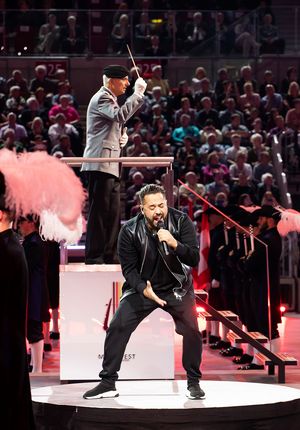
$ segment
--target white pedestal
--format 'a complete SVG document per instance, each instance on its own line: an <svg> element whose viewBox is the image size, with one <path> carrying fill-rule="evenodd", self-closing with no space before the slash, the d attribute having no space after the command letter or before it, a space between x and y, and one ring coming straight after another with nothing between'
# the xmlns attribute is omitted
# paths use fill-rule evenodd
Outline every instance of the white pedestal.
<svg viewBox="0 0 300 430"><path fill-rule="evenodd" d="M90 380L97 379L101 368L105 335L105 327L111 319L118 305L119 294L121 286L124 280L121 271L120 265L97 265L70 264L61 266L60 271L60 368L60 380ZM174 325L171 316L162 310L158 308L144 320L132 335L125 352L121 369L119 375L121 379L174 379Z"/></svg>

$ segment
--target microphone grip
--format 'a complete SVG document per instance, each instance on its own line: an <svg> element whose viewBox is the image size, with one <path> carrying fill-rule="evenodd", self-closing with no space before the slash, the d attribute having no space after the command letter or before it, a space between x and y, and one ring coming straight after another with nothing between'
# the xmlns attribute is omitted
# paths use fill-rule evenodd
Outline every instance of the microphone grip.
<svg viewBox="0 0 300 430"><path fill-rule="evenodd" d="M169 255L169 251L167 243L164 241L160 242L162 243L162 246L165 254L168 255Z"/></svg>

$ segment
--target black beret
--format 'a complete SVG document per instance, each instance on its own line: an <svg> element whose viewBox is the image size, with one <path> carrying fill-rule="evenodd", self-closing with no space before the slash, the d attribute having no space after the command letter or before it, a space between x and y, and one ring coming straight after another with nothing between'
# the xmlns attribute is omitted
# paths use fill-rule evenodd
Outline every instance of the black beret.
<svg viewBox="0 0 300 430"><path fill-rule="evenodd" d="M103 70L103 75L107 76L109 78L115 78L122 79L129 75L129 72L127 68L121 65L107 65L109 66L105 66Z"/></svg>

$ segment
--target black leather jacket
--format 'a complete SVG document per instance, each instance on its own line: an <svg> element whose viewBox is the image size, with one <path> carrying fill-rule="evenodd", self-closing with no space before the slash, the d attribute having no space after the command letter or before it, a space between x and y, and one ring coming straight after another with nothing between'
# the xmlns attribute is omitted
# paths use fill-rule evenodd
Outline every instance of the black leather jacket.
<svg viewBox="0 0 300 430"><path fill-rule="evenodd" d="M148 238L144 216L139 214L127 222L122 228L119 235L118 244L118 253L125 281L123 288L123 297L137 292L142 294L146 286L147 279L151 282L151 274L155 263ZM159 246L159 252L165 263L167 268L174 275L174 287L181 287L193 293L192 284L192 279L189 268L197 265L199 261L199 250L194 225L187 215L173 208L168 208L167 218L165 222L166 227L178 242L176 250L170 250L169 255L164 254L163 250Z"/></svg>

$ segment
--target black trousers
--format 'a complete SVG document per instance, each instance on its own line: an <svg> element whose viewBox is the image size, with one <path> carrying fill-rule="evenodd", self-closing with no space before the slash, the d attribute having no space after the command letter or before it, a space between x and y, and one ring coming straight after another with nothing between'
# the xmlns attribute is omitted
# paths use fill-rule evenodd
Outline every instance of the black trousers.
<svg viewBox="0 0 300 430"><path fill-rule="evenodd" d="M153 301L137 293L135 293L122 299L107 331L104 348L103 369L99 374L100 378L108 381L116 381L118 376L126 346L132 333L143 319L160 306ZM202 337L200 332L199 332L194 298L188 294L184 296L182 301L178 301L175 297L173 293L163 294L157 294L168 303L162 308L173 317L175 325L176 332L183 336L182 361L183 366L186 371L188 380L193 381L198 381L201 376L200 367L202 352Z"/></svg>
<svg viewBox="0 0 300 430"><path fill-rule="evenodd" d="M89 212L87 226L85 250L85 259L86 263L96 263L100 264L105 263L111 264L116 262L116 253L117 239L119 230L120 218L120 182L119 178L106 173L95 171L88 172Z"/></svg>

